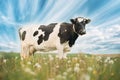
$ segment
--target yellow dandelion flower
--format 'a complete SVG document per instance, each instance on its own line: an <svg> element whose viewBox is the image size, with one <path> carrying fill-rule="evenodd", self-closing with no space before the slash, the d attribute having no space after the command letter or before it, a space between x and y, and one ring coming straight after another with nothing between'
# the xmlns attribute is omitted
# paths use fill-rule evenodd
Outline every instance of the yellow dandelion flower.
<svg viewBox="0 0 120 80"><path fill-rule="evenodd" d="M93 70L93 74L97 74L97 71L95 70Z"/></svg>
<svg viewBox="0 0 120 80"><path fill-rule="evenodd" d="M114 73L111 73L111 76L114 76Z"/></svg>

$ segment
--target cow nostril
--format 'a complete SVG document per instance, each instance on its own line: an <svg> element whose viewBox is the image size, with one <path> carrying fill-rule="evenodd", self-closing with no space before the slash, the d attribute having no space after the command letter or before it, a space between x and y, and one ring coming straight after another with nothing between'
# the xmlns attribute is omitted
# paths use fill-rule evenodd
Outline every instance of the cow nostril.
<svg viewBox="0 0 120 80"><path fill-rule="evenodd" d="M82 34L86 34L86 32L82 32Z"/></svg>
<svg viewBox="0 0 120 80"><path fill-rule="evenodd" d="M81 36L82 35L86 34L86 32L80 32Z"/></svg>

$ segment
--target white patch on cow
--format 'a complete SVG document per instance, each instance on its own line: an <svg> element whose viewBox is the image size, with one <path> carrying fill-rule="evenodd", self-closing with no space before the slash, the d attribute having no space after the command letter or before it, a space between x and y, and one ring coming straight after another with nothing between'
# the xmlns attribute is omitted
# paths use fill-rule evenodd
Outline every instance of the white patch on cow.
<svg viewBox="0 0 120 80"><path fill-rule="evenodd" d="M58 41L59 39L57 34L59 33L59 29L60 25L58 23L53 30L53 31L49 36L48 40L47 41L43 41L40 45L37 44L36 43L35 48L41 51L49 51L57 49L56 48L56 43L61 41ZM34 42L37 42L38 38L37 40Z"/></svg>
<svg viewBox="0 0 120 80"><path fill-rule="evenodd" d="M85 19L81 17L80 17L76 19L80 22L81 22Z"/></svg>

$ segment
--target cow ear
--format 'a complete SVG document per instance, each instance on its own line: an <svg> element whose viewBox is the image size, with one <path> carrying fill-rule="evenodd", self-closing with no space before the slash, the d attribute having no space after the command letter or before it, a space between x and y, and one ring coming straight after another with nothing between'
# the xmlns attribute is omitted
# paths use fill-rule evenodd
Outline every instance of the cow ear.
<svg viewBox="0 0 120 80"><path fill-rule="evenodd" d="M70 20L74 25L76 23L75 19L70 19Z"/></svg>
<svg viewBox="0 0 120 80"><path fill-rule="evenodd" d="M87 24L92 20L88 19L84 22Z"/></svg>

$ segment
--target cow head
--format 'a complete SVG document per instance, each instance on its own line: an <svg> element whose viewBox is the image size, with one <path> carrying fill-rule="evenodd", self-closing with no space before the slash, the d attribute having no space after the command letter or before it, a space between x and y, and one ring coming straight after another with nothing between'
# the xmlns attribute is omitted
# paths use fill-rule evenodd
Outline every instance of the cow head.
<svg viewBox="0 0 120 80"><path fill-rule="evenodd" d="M81 17L77 17L79 18L71 19L69 20L72 22L74 30L77 34L83 35L86 34L85 25L89 23L89 22L92 20Z"/></svg>

